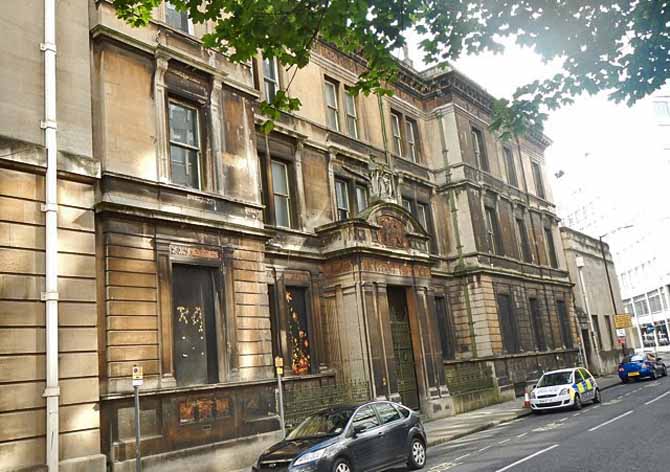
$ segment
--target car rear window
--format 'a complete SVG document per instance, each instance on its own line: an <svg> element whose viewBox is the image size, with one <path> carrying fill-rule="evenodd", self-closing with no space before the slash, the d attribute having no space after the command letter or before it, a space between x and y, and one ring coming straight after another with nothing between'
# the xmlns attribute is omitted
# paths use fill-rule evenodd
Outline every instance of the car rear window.
<svg viewBox="0 0 670 472"><path fill-rule="evenodd" d="M386 403L375 404L375 408L376 408L381 418L382 424L385 424L401 419L401 415L400 414L393 405Z"/></svg>
<svg viewBox="0 0 670 472"><path fill-rule="evenodd" d="M644 360L644 356L637 354L633 355L630 355L625 357L623 361L624 363L635 362L641 362Z"/></svg>

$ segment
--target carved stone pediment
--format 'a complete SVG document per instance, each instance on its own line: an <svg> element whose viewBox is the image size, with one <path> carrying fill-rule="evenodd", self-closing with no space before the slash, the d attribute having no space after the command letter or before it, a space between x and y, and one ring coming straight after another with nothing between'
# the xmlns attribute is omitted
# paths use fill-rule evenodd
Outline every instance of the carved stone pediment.
<svg viewBox="0 0 670 472"><path fill-rule="evenodd" d="M354 218L325 225L315 230L319 234L322 253L327 254L344 251L349 252L359 250L382 252L390 252L407 257L430 258L430 237L412 215L403 208L395 203L378 201Z"/></svg>

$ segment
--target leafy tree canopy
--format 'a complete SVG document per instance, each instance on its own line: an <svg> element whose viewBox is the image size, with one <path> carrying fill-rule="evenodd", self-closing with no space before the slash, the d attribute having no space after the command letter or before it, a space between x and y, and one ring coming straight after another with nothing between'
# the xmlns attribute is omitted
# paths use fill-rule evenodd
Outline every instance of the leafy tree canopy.
<svg viewBox="0 0 670 472"><path fill-rule="evenodd" d="M360 77L352 93L392 94L386 84L394 79L397 63L390 52L405 45L409 34L413 29L423 38L420 45L426 64L457 59L462 54L475 54L485 51L502 52L501 38L512 36L519 45L531 47L546 60L557 59L562 62L562 71L550 78L523 85L516 91L511 101L502 100L495 104L493 126L504 137L521 134L529 127L541 128L546 111L571 103L575 96L585 92L591 95L606 90L612 100L632 104L661 87L670 76L670 0L482 0L478 1L458 0L171 0L172 4L181 11L187 11L194 22L214 21L215 29L203 38L206 46L219 49L233 62L246 62L261 51L265 58L275 57L284 65L295 68L305 67L309 60L310 49L317 37L334 44L344 52L363 56L369 68ZM145 26L151 17L151 11L163 0L112 0L120 17L135 26ZM280 111L299 109L300 101L283 92L271 104L264 104L263 110L272 120Z"/></svg>

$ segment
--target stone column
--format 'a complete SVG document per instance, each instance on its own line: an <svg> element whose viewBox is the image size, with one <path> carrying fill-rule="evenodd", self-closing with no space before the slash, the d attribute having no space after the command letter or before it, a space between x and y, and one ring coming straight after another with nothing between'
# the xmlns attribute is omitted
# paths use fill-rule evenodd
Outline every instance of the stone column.
<svg viewBox="0 0 670 472"><path fill-rule="evenodd" d="M302 169L302 161L304 150L304 145L303 141L298 141L295 154L295 176L296 188L298 196L298 205L299 207L297 213L299 219L297 222L298 229L305 230L305 225L306 221L305 214L306 207L304 185L304 177ZM329 164L329 175L330 177L332 167Z"/></svg>
<svg viewBox="0 0 670 472"><path fill-rule="evenodd" d="M223 145L222 132L223 134L221 102L222 78L217 76L213 76L210 94L209 107L211 126L210 124L211 147L211 158L213 162L212 168L214 173L211 183L211 190L217 193L224 193L223 182Z"/></svg>
<svg viewBox="0 0 670 472"><path fill-rule="evenodd" d="M156 123L156 146L157 172L159 182L170 182L169 137L167 109L167 94L165 80L165 74L168 70L169 60L168 56L161 52L157 52L155 59L154 90L154 96Z"/></svg>

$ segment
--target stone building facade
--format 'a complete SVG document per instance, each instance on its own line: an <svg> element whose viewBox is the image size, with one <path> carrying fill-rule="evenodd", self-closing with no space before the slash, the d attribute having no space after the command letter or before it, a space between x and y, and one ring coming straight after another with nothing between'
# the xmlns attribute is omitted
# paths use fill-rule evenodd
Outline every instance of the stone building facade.
<svg viewBox="0 0 670 472"><path fill-rule="evenodd" d="M45 120L44 61L40 45L44 40L44 2L28 0L3 6L1 14L0 73L0 470L13 470L46 463L46 413L45 391L46 361L45 304L42 300L45 284L45 182L46 156L44 132L40 123ZM80 1L58 1L57 27L59 41L57 54L58 200L58 260L60 396L60 459L64 471L80 467L103 471L105 459L101 452L98 345L97 278L95 232L95 191L100 175L100 166L93 153L91 118L91 89L88 39L89 35L87 3Z"/></svg>
<svg viewBox="0 0 670 472"><path fill-rule="evenodd" d="M117 19L110 1L89 1L89 20L73 15L74 30L87 23L91 49L76 56L89 58L86 87L75 87L91 111L80 136L89 136L81 161L92 165L72 171L73 184L85 195L66 203L87 216L72 215L72 223L86 241L86 248L70 249L87 262L75 266L84 273L63 274L63 280L85 280L90 293L80 287L72 291L79 308L74 314L78 329L91 338L69 335L91 358L83 375L96 383L89 403L78 401L78 408L91 408L95 422L85 428L96 440L90 454L104 453L113 470L131 470L135 451L130 368L142 365L142 446L147 471L171 464L205 469L212 460L235 467L249 464L261 448L280 437L272 358L284 358L287 393L319 396L321 392L363 391L363 397L399 400L431 417L439 417L515 396L542 370L574 364L578 345L572 294L550 191L543 179L546 137L534 133L511 145L500 143L488 129L493 97L458 71L448 68L419 72L402 64L393 97L351 96L346 92L366 66L359 58L346 55L327 44L316 43L310 64L291 78L280 64L260 58L246 65L232 65L218 52L205 49L199 39L212 25L195 24L163 3L147 28L134 29ZM15 329L10 315L16 298L32 299L36 328L20 327L30 347L0 344L18 362L31 362L35 343L39 343L40 300L3 280L1 329ZM291 81L291 93L304 103L299 113L283 115L269 135L260 134L258 104ZM10 194L14 186L2 183L2 199L39 200L39 177L33 177L31 196ZM39 160L30 167L4 157L2 173L39 172ZM40 464L41 454L38 449L15 460L15 467ZM14 369L2 364L3 382L11 381ZM17 235L15 255L31 238ZM10 415L23 406L1 404ZM64 167L63 186L71 177Z"/></svg>
<svg viewBox="0 0 670 472"><path fill-rule="evenodd" d="M606 273L599 240L567 227L561 227L560 232L568 268L571 278L574 282L574 302L586 353L588 366L591 371L603 375L615 373L619 363L623 357L622 346L619 342L615 327L615 315L625 313L618 281L616 275L616 269L608 244L602 243L608 268ZM625 330L625 349L640 348L640 340L634 327ZM582 257L584 285L580 283L577 257ZM607 279L608 271L614 295L615 307L613 306ZM586 305L588 299L588 311Z"/></svg>

